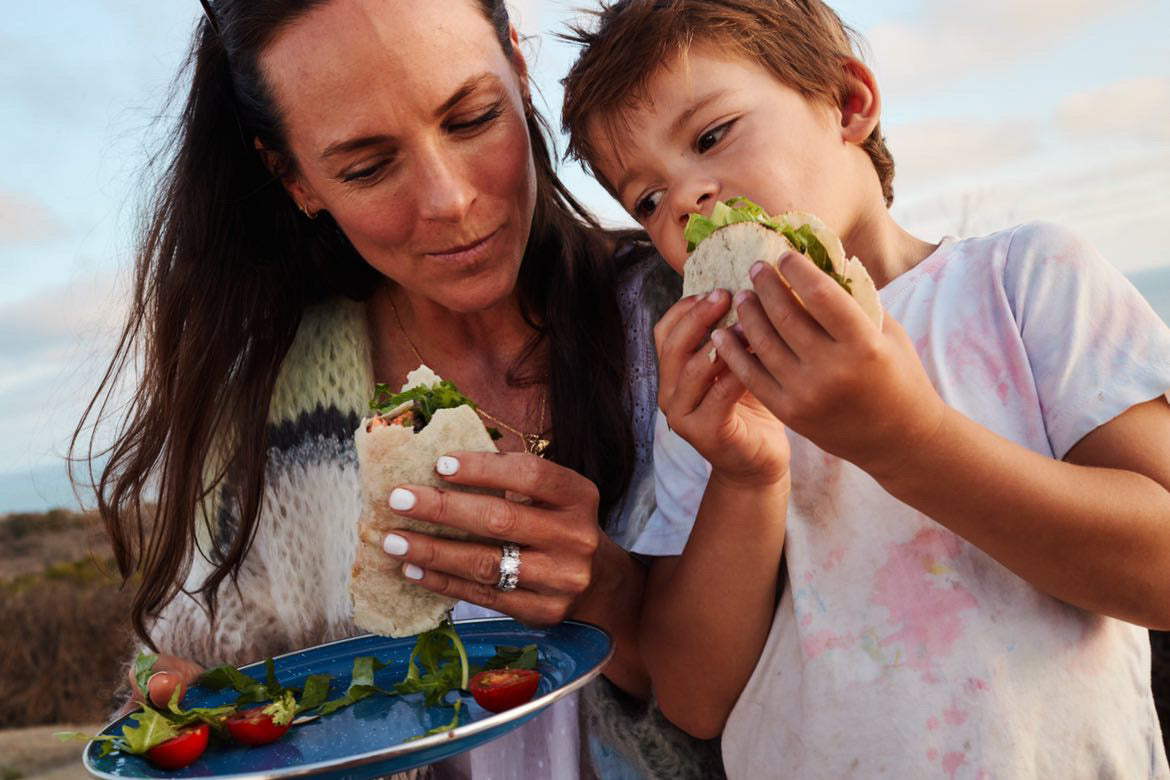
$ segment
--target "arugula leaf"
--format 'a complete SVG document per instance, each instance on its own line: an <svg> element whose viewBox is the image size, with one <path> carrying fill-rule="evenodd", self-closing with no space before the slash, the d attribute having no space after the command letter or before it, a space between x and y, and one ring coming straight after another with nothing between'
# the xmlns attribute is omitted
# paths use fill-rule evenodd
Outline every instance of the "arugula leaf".
<svg viewBox="0 0 1170 780"><path fill-rule="evenodd" d="M116 744L117 749L130 753L141 754L162 743L178 735L178 727L162 714L150 708L144 708L143 711L130 716L130 720L135 721L136 726L125 725L122 730L121 742Z"/></svg>
<svg viewBox="0 0 1170 780"><path fill-rule="evenodd" d="M482 665L482 670L501 669L535 669L538 661L538 648L536 644L529 644L522 647L496 645L496 654Z"/></svg>
<svg viewBox="0 0 1170 780"><path fill-rule="evenodd" d="M134 668L135 680L139 689L145 697L147 690L149 679L152 674L152 670L158 659L158 655L139 652L136 658Z"/></svg>
<svg viewBox="0 0 1170 780"><path fill-rule="evenodd" d="M363 656L354 659L351 682L345 694L342 697L323 703L319 714L326 715L363 699L375 693L381 693L387 695L394 695L394 693L380 689L374 683L374 675L378 671L386 667L390 664L381 662L372 656Z"/></svg>
<svg viewBox="0 0 1170 780"><path fill-rule="evenodd" d="M320 706L326 701L332 676L328 674L315 674L306 679L302 696L297 706L297 714L314 709Z"/></svg>
<svg viewBox="0 0 1170 780"><path fill-rule="evenodd" d="M468 690L470 667L465 647L448 615L443 624L436 628L420 634L409 659L407 677L395 687L396 692L402 694L423 692L427 706L439 706L444 704L446 695L453 689ZM425 674L421 673L416 660L421 661L426 670Z"/></svg>

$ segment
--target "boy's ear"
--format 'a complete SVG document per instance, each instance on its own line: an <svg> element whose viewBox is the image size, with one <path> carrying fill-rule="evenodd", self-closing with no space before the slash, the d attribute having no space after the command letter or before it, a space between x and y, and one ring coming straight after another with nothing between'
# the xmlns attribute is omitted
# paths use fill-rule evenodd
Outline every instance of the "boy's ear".
<svg viewBox="0 0 1170 780"><path fill-rule="evenodd" d="M855 58L847 58L843 63L846 79L846 92L840 105L842 138L849 143L860 144L868 138L880 121L881 99L875 75L865 64Z"/></svg>
<svg viewBox="0 0 1170 780"><path fill-rule="evenodd" d="M298 208L308 217L314 218L321 209L321 203L304 183L299 176L289 171L289 166L283 155L265 148L259 138L254 138L254 146L264 165L273 176L279 178L283 186Z"/></svg>

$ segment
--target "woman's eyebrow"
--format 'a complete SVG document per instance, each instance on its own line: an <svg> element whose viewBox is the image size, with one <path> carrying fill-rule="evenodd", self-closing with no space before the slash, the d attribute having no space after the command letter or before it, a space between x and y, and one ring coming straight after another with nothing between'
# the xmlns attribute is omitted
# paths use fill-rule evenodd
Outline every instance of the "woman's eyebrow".
<svg viewBox="0 0 1170 780"><path fill-rule="evenodd" d="M435 118L440 118L467 97L482 87L500 85L500 80L492 73L485 72L467 79L434 112ZM331 144L325 148L321 154L321 158L327 158L338 154L355 151L372 146L384 144L392 140L390 136L382 134L354 138Z"/></svg>
<svg viewBox="0 0 1170 780"><path fill-rule="evenodd" d="M492 73L486 72L469 78L441 105L434 111L437 119L449 111L465 98L473 93L483 85L498 85L501 81Z"/></svg>

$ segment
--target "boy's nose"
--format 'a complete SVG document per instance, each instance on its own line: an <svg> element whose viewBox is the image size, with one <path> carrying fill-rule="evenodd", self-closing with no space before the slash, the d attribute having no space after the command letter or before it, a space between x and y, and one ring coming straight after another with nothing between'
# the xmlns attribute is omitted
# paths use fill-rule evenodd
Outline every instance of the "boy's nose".
<svg viewBox="0 0 1170 780"><path fill-rule="evenodd" d="M697 212L705 215L709 215L719 194L719 183L712 179L703 179L697 178L681 187L676 187L673 192L672 204L676 220L681 226L685 226L690 214Z"/></svg>

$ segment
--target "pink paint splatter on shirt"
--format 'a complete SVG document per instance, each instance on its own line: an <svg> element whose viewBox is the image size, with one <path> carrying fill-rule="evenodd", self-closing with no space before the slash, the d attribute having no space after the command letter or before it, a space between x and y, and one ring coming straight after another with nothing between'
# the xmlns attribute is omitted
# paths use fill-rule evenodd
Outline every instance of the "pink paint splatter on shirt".
<svg viewBox="0 0 1170 780"><path fill-rule="evenodd" d="M943 710L943 716L944 720L948 725L955 726L962 725L967 719L967 713L952 705Z"/></svg>
<svg viewBox="0 0 1170 780"><path fill-rule="evenodd" d="M942 768L953 780L959 768L967 763L965 754L957 751L952 751L943 756L942 763Z"/></svg>
<svg viewBox="0 0 1170 780"><path fill-rule="evenodd" d="M962 543L956 535L939 528L922 529L909 543L890 546L887 560L875 573L872 603L887 608L889 615L888 623L898 629L880 642L883 647L900 642L904 647L905 663L922 672L925 680L933 682L932 661L934 657L947 655L963 633L962 612L978 606L973 595L956 582L947 581L948 564L960 553Z"/></svg>
<svg viewBox="0 0 1170 780"><path fill-rule="evenodd" d="M826 572L831 571L844 557L846 550L846 545L840 545L831 550L825 559L822 565Z"/></svg>
<svg viewBox="0 0 1170 780"><path fill-rule="evenodd" d="M979 691L987 691L989 688L987 681L982 679L972 677L967 679L964 685L966 692L969 694Z"/></svg>
<svg viewBox="0 0 1170 780"><path fill-rule="evenodd" d="M938 759L938 750L935 748L931 748L927 750L926 756L928 760L932 762Z"/></svg>
<svg viewBox="0 0 1170 780"><path fill-rule="evenodd" d="M935 730L940 726L939 721L937 717L932 716L927 719L926 724L927 729L931 731Z"/></svg>
<svg viewBox="0 0 1170 780"><path fill-rule="evenodd" d="M822 630L803 638L801 644L802 650L807 660L812 660L827 651L852 645L855 640L850 636L840 636L829 630Z"/></svg>

